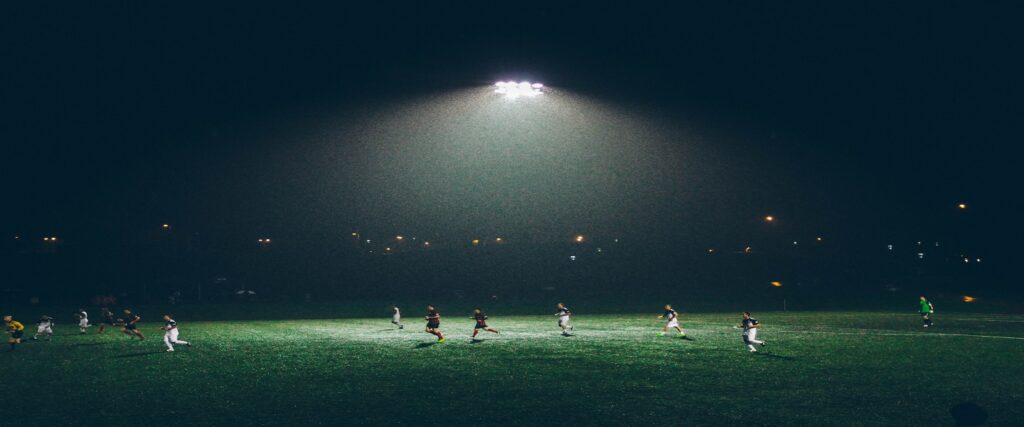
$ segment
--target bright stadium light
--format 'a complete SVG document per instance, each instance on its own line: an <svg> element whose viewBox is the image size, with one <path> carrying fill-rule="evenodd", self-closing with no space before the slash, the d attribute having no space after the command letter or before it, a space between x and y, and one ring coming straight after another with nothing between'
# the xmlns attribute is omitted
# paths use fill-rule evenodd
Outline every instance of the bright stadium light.
<svg viewBox="0 0 1024 427"><path fill-rule="evenodd" d="M539 83L532 83L528 81L517 82L513 81L500 81L494 84L496 85L495 93L503 95L507 98L514 99L521 97L532 97L543 94L543 84Z"/></svg>

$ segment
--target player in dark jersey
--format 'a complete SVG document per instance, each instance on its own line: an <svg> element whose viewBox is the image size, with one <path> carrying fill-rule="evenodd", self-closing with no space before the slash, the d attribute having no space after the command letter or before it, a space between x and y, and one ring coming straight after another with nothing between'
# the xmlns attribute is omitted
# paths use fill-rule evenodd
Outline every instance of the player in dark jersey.
<svg viewBox="0 0 1024 427"><path fill-rule="evenodd" d="M490 332L498 334L499 332L495 329L487 325L485 321L489 318L482 312L483 311L479 308L474 309L473 318L476 322L471 338L475 340L478 333L480 329Z"/></svg>
<svg viewBox="0 0 1024 427"><path fill-rule="evenodd" d="M676 329L679 337L682 338L686 336L685 332L681 326L678 319L678 313L673 309L671 303L664 306L665 312L657 318L662 319L666 319L666 325L662 329L658 336L664 336L668 329L672 328Z"/></svg>
<svg viewBox="0 0 1024 427"><path fill-rule="evenodd" d="M20 344L24 333L24 325L13 319L11 315L6 315L3 319L6 325L6 329L10 336L8 341L11 351L15 350L17 344Z"/></svg>
<svg viewBox="0 0 1024 427"><path fill-rule="evenodd" d="M44 336L48 342L51 339L54 333L52 328L54 324L54 319L47 315L43 315L37 322L37 333L33 336L32 340L38 340L40 336Z"/></svg>
<svg viewBox="0 0 1024 427"><path fill-rule="evenodd" d="M440 325L441 317L439 313L433 305L427 305L428 312L425 318L427 322L425 332L429 333L438 337L437 343L444 343L445 339L440 329Z"/></svg>
<svg viewBox="0 0 1024 427"><path fill-rule="evenodd" d="M133 337L137 337L141 340L144 340L145 338L141 331L137 327L137 323L142 317L134 313L129 309L124 309L124 324L122 327L122 332Z"/></svg>
<svg viewBox="0 0 1024 427"><path fill-rule="evenodd" d="M567 307L564 303L558 303L556 307L558 311L554 314L559 318L558 322L559 326L562 330L562 336L571 336L571 332L575 330L571 322L572 313Z"/></svg>
<svg viewBox="0 0 1024 427"><path fill-rule="evenodd" d="M750 352L758 352L754 345L757 344L763 347L767 344L764 342L756 339L758 328L760 328L760 324L758 320L751 317L750 312L743 312L743 319L740 326L743 330L743 340Z"/></svg>
<svg viewBox="0 0 1024 427"><path fill-rule="evenodd" d="M115 326L116 320L113 313L108 308L104 307L101 310L101 323L98 329L98 335L104 332L107 326L110 326L111 330Z"/></svg>

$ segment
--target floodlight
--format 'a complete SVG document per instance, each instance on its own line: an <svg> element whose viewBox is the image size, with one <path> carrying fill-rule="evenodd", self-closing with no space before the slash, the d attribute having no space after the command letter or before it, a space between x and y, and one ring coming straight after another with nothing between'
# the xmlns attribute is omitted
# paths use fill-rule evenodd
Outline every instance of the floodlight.
<svg viewBox="0 0 1024 427"><path fill-rule="evenodd" d="M539 95L543 93L542 89L544 86L540 83L532 83L528 81L514 82L516 81L499 81L495 83L495 93L503 95L508 98L513 99L521 97L531 97Z"/></svg>

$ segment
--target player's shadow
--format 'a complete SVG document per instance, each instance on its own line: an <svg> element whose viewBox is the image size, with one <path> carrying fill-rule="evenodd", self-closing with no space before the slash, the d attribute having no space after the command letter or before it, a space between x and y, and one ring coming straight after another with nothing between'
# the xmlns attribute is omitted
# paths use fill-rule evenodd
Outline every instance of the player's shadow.
<svg viewBox="0 0 1024 427"><path fill-rule="evenodd" d="M681 340L690 341L697 341L693 338L688 336L685 336L680 338Z"/></svg>
<svg viewBox="0 0 1024 427"><path fill-rule="evenodd" d="M484 342L484 340L475 339L471 339L470 344L475 345L480 344Z"/></svg>
<svg viewBox="0 0 1024 427"><path fill-rule="evenodd" d="M72 347L91 347L95 346L108 345L112 343L110 342L93 342L91 343L80 343L72 344Z"/></svg>
<svg viewBox="0 0 1024 427"><path fill-rule="evenodd" d="M436 345L436 342L429 342L425 343L420 343L415 345L414 348L417 349L427 348Z"/></svg>
<svg viewBox="0 0 1024 427"><path fill-rule="evenodd" d="M139 357L151 355L164 353L164 350L155 350L151 351L137 352L121 354L113 357L120 358L124 358Z"/></svg>
<svg viewBox="0 0 1024 427"><path fill-rule="evenodd" d="M758 352L753 354L755 355L753 356L772 359L787 360L796 360L796 358L791 356L787 356L775 354L764 352Z"/></svg>

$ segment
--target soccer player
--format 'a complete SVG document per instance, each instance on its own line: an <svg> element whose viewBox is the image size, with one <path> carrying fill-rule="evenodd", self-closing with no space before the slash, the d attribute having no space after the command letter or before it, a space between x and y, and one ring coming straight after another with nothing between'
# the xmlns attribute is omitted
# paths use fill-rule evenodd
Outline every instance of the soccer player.
<svg viewBox="0 0 1024 427"><path fill-rule="evenodd" d="M11 351L15 351L16 344L20 344L24 333L24 325L13 319L11 315L6 315L3 319L5 322L7 331L11 335L8 341Z"/></svg>
<svg viewBox="0 0 1024 427"><path fill-rule="evenodd" d="M752 318L749 312L743 312L743 319L741 325L743 332L743 340L750 352L758 352L754 345L757 344L763 347L767 344L756 339L758 328L761 326L757 319Z"/></svg>
<svg viewBox="0 0 1024 427"><path fill-rule="evenodd" d="M142 317L134 313L129 309L124 309L124 324L122 327L122 332L132 337L137 337L141 340L145 339L144 335L137 328L137 323Z"/></svg>
<svg viewBox="0 0 1024 427"><path fill-rule="evenodd" d="M427 306L428 312L425 318L427 322L425 332L429 333L438 337L437 343L444 343L445 339L439 328L441 317L439 313L432 304Z"/></svg>
<svg viewBox="0 0 1024 427"><path fill-rule="evenodd" d="M932 303L928 301L926 297L922 295L919 300L920 306L919 311L922 317L923 323L923 327L929 327L933 325L930 315L934 313L934 307Z"/></svg>
<svg viewBox="0 0 1024 427"><path fill-rule="evenodd" d="M101 310L101 314L102 320L99 328L97 333L102 334L105 330L108 324L112 330L116 321L113 313L107 308L103 307Z"/></svg>
<svg viewBox="0 0 1024 427"><path fill-rule="evenodd" d="M570 336L572 331L574 331L574 327L571 323L571 318L572 314L570 310L564 305L566 304L559 302L556 307L557 311L554 315L558 317L558 324L562 331L562 336Z"/></svg>
<svg viewBox="0 0 1024 427"><path fill-rule="evenodd" d="M664 336L668 329L672 328L676 329L679 337L681 338L686 336L685 332L678 322L678 314L672 307L670 303L664 306L665 311L664 314L658 317L658 319L665 319L668 321L657 336Z"/></svg>
<svg viewBox="0 0 1024 427"><path fill-rule="evenodd" d="M75 314L75 316L79 322L80 334L85 334L88 327L90 327L87 313L84 309L80 308Z"/></svg>
<svg viewBox="0 0 1024 427"><path fill-rule="evenodd" d="M45 335L47 342L52 338L53 334L52 326L54 322L52 317L45 315L43 315L37 323L37 333L33 336L33 340L38 340L40 335Z"/></svg>
<svg viewBox="0 0 1024 427"><path fill-rule="evenodd" d="M404 329L404 325L401 322L401 318L400 309L396 306L392 306L393 313L391 323L395 325L400 329Z"/></svg>
<svg viewBox="0 0 1024 427"><path fill-rule="evenodd" d="M486 323L488 316L485 315L480 308L474 309L473 318L476 322L471 339L475 340L478 333L480 329L490 332L498 334L499 333L495 328L489 327Z"/></svg>
<svg viewBox="0 0 1024 427"><path fill-rule="evenodd" d="M176 321L169 314L165 314L163 317L165 324L161 329L165 331L164 338L164 342L167 347L167 352L173 352L174 350L173 344L184 345L191 348L190 342L178 340L179 331L178 330Z"/></svg>

